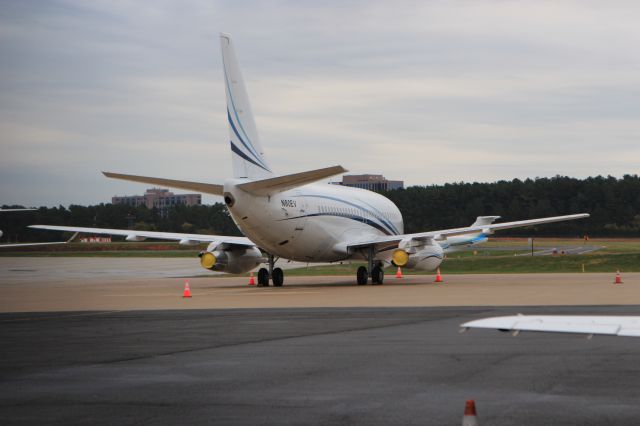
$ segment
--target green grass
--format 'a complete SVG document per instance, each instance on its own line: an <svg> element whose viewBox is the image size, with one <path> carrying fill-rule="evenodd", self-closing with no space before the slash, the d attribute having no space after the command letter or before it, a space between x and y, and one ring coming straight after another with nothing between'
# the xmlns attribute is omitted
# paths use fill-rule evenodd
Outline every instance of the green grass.
<svg viewBox="0 0 640 426"><path fill-rule="evenodd" d="M509 273L554 273L581 272L584 264L584 272L606 272L613 273L617 270L624 272L640 272L640 253L624 253L622 254L597 254L554 256L466 256L458 258L447 258L441 265L442 272L448 274L475 274L484 273L488 274ZM287 276L322 275L353 275L362 263L346 264L324 266L312 266L286 271ZM403 275L433 275L435 272L416 271L408 269L403 269ZM388 268L386 271L387 275L395 273L395 268Z"/></svg>
<svg viewBox="0 0 640 426"><path fill-rule="evenodd" d="M640 252L616 254L594 252L583 255L549 256L500 256L453 258L447 258L441 268L448 273L519 273L554 272L582 272L584 267L584 272L614 272L618 270L625 272L640 272Z"/></svg>

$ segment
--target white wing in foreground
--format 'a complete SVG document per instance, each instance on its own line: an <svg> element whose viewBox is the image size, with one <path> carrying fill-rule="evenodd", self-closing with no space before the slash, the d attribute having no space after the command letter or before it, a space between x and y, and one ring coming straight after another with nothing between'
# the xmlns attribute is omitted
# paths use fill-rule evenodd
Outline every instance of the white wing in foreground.
<svg viewBox="0 0 640 426"><path fill-rule="evenodd" d="M148 238L153 239L157 239L178 241L184 245L192 245L204 242L216 242L239 246L255 247L255 244L245 237L225 236L200 234L178 233L130 230L80 227L59 226L49 225L31 225L30 228L71 232L125 236L127 241L142 241Z"/></svg>
<svg viewBox="0 0 640 426"><path fill-rule="evenodd" d="M640 337L640 316L551 316L543 315L539 316L517 315L513 316L492 317L468 322L461 325L462 329L475 328L484 328L515 332L526 331L570 333L587 334L591 335L596 334L622 336Z"/></svg>

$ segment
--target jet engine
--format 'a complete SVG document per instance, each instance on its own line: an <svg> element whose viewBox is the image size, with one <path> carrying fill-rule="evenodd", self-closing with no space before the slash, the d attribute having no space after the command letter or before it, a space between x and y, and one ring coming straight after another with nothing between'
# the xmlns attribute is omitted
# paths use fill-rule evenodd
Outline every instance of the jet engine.
<svg viewBox="0 0 640 426"><path fill-rule="evenodd" d="M393 264L397 266L410 268L419 270L430 271L435 270L443 262L444 254L442 247L438 244L434 242L430 244L419 246L414 246L408 249L406 248L399 248L394 251L392 257Z"/></svg>
<svg viewBox="0 0 640 426"><path fill-rule="evenodd" d="M237 274L246 273L262 263L263 259L262 254L258 248L254 247L235 246L231 245L215 243L211 243L207 249L199 254L201 266L209 270Z"/></svg>

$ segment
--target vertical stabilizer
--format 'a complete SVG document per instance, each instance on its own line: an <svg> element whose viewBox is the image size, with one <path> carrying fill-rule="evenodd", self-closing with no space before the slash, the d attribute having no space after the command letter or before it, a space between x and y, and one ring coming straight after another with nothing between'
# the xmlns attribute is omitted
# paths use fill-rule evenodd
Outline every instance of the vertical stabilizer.
<svg viewBox="0 0 640 426"><path fill-rule="evenodd" d="M230 144L232 155L234 177L261 178L271 178L273 174L262 150L248 96L235 53L232 39L230 35L221 33L220 37L222 53L227 106L227 117L229 125Z"/></svg>

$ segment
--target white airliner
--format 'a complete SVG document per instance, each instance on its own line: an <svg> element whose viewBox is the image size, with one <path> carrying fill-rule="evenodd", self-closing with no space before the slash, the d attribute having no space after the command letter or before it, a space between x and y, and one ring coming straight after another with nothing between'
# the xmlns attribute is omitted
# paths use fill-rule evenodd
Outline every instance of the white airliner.
<svg viewBox="0 0 640 426"><path fill-rule="evenodd" d="M234 177L221 184L202 183L104 172L107 177L194 191L222 196L231 216L245 237L240 237L40 225L32 228L99 234L123 235L129 241L139 241L149 238L175 240L187 245L209 242L207 249L200 253L200 264L207 269L232 273L245 273L266 262L269 266L258 271L258 285L268 287L270 279L274 286L282 286L284 279L283 270L273 265L280 258L306 262L332 262L363 258L368 264L357 269L357 283L361 285L370 281L374 284L383 284L384 267L391 264L422 270L435 270L443 260L444 252L485 241L487 236L497 230L584 218L590 215L579 214L495 224L496 216L479 217L471 227L405 234L402 216L396 205L382 195L366 190L318 182L347 171L339 166L280 176L275 174L260 143L247 93L235 53L231 36L221 33L221 41L229 134Z"/></svg>
<svg viewBox="0 0 640 426"><path fill-rule="evenodd" d="M596 334L635 337L640 337L640 316L580 316L562 315L558 316L546 315L531 316L527 315L492 317L468 322L461 325L464 330L471 328L486 328L512 332L516 335L522 331L551 332L585 334L592 335Z"/></svg>

